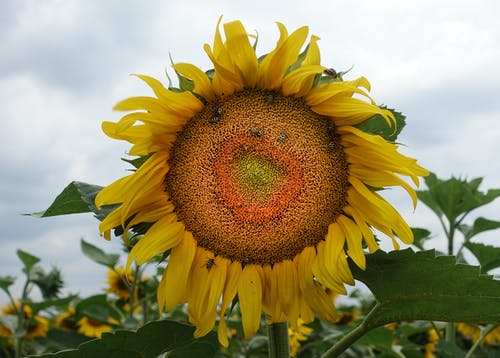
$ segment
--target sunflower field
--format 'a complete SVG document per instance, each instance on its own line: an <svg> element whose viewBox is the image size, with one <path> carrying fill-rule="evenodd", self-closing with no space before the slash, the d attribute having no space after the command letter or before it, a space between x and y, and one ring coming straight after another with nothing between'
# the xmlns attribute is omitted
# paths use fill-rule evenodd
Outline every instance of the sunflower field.
<svg viewBox="0 0 500 358"><path fill-rule="evenodd" d="M347 73L322 66L318 38L304 26L291 32L278 22L279 38L271 53L257 54L258 35L249 34L240 21L218 23L213 43L203 47L214 68L204 71L190 63L172 63L176 85L169 77L167 86L157 79L144 75L134 75L150 88L153 96L136 96L120 101L113 109L126 112L118 122L103 122L102 129L108 137L129 142L129 174L104 187L76 181L70 183L45 211L31 215L39 218L92 212L99 222L98 230L105 240L121 240L122 252L110 253L81 239L81 249L92 264L101 265L107 289L91 297L62 296L63 274L58 268L45 269L39 257L19 249L20 277L1 276L0 287L8 297L0 315L0 357L352 357L500 357L500 281L494 276L500 266L500 248L476 242L477 235L500 228L500 221L472 214L500 197L500 189L480 190L482 179L440 178L400 151L398 136L407 122L403 113L375 103L366 77L346 81ZM432 232L424 228L411 228L384 195L388 189L405 190L414 206L424 203L434 214L443 232ZM425 241L437 235L447 241L445 252L424 249ZM24 280L19 298L10 291L15 279Z"/></svg>

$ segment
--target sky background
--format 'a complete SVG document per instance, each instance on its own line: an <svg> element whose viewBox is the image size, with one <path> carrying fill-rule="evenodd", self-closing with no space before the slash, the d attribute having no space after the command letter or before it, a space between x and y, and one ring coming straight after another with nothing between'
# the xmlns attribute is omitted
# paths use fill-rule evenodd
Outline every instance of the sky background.
<svg viewBox="0 0 500 358"><path fill-rule="evenodd" d="M258 53L262 54L272 49L279 35L275 22L283 22L291 31L303 25L310 25L310 33L321 37L322 64L341 71L353 67L345 79L367 76L372 85L371 94L378 103L393 107L406 114L408 123L399 140L406 145L400 151L418 159L421 164L445 179L452 175L470 178L485 177L481 189L500 188L499 140L500 136L500 3L496 1L413 1L294 1L173 0L169 1L79 0L0 0L0 134L4 149L0 153L0 275L21 276L16 250L21 249L40 257L45 268L55 265L62 269L67 284L64 292L78 292L85 295L102 291L107 270L91 261L80 252L81 238L109 252L120 253L119 239L109 242L99 237L96 219L90 214L38 219L20 214L45 210L68 183L77 180L104 186L126 174L127 165L118 158L125 156L129 145L105 137L100 128L102 120L119 120L120 114L110 110L117 101L130 96L150 94L148 88L129 74L139 73L161 78L166 84L165 69L171 72L169 56L176 62L191 62L206 70L210 68L210 63L202 48L205 43L212 43L216 22L221 14L224 21L241 19L249 32L257 31L259 35ZM387 195L411 225L430 228L436 236L425 247L444 249L445 243L436 219L422 203L414 212L403 190L393 190ZM473 214L500 220L500 200ZM479 241L498 245L498 233L482 235ZM8 299L2 292L0 303Z"/></svg>

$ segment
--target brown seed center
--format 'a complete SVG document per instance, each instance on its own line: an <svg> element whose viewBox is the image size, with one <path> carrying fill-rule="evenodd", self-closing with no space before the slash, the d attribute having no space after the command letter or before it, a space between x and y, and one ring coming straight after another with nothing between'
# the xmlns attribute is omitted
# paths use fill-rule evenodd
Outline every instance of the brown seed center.
<svg viewBox="0 0 500 358"><path fill-rule="evenodd" d="M178 135L172 149L169 162L170 170L165 179L166 191L175 205L179 218L193 234L199 246L230 259L246 263L273 263L292 258L308 246L314 245L324 238L329 224L333 222L346 203L347 180L348 170L342 147L338 142L333 124L328 119L313 112L302 100L260 90L245 90L229 96L221 96L215 101L206 105L204 109L190 120Z"/></svg>

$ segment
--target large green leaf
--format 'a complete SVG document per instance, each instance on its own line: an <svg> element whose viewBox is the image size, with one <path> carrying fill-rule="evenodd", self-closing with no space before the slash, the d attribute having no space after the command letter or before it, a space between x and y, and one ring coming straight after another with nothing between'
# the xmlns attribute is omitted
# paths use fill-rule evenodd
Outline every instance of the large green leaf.
<svg viewBox="0 0 500 358"><path fill-rule="evenodd" d="M99 210L95 207L94 201L97 194L102 190L101 186L75 181L73 181L60 193L46 211L28 214L35 217L48 217L81 213L93 212L99 220L103 220L117 205L109 205L105 206Z"/></svg>
<svg viewBox="0 0 500 358"><path fill-rule="evenodd" d="M367 326L375 327L395 321L412 320L459 321L474 323L500 323L500 280L494 280L489 276L480 274L479 267L460 264L456 264L454 256L444 256L436 257L434 250L415 252L409 249L388 253L380 251L367 256L367 267L365 271L361 270L351 262L351 268L356 279L365 283L372 292L377 300L376 308L365 322Z"/></svg>
<svg viewBox="0 0 500 358"><path fill-rule="evenodd" d="M424 179L428 189L417 191L418 198L438 215L444 214L452 224L461 215L465 215L475 209L491 202L500 196L500 189L491 189L486 192L479 191L478 188L482 181L482 178L476 178L469 181L453 177L447 180L442 180L432 173Z"/></svg>
<svg viewBox="0 0 500 358"><path fill-rule="evenodd" d="M102 188L98 186L80 182L73 181L59 194L51 205L44 211L31 214L32 216L41 217L47 217L70 214L91 212L92 211L89 206L89 202L93 204L93 199Z"/></svg>
<svg viewBox="0 0 500 358"><path fill-rule="evenodd" d="M81 242L81 248L83 253L92 260L97 263L106 266L110 268L114 268L117 263L119 259L119 255L115 254L108 254L99 248L87 242L82 239Z"/></svg>
<svg viewBox="0 0 500 358"><path fill-rule="evenodd" d="M75 350L68 350L55 353L36 356L46 358L50 357L67 358L120 358L124 357L131 358L143 358L156 357L163 353L168 352L168 357L199 358L206 358L213 357L217 351L219 346L217 341L215 332L211 332L206 336L199 339L193 338L195 327L179 322L164 320L147 323L136 332L123 330L118 330L112 333L104 333L101 339L97 340L93 340L82 344Z"/></svg>
<svg viewBox="0 0 500 358"><path fill-rule="evenodd" d="M479 243L468 242L463 245L470 250L478 260L480 264L482 273L486 273L491 270L500 267L500 247L495 247Z"/></svg>
<svg viewBox="0 0 500 358"><path fill-rule="evenodd" d="M376 303L364 320L324 354L324 358L337 357L358 339L375 328L392 322L421 320L500 324L500 280L495 280L490 276L480 274L479 267L461 264L457 264L454 256L436 256L434 250L414 252L410 247L409 249L387 253L380 250L366 256L366 270L360 270L351 259L349 264L355 278L366 284L375 297Z"/></svg>

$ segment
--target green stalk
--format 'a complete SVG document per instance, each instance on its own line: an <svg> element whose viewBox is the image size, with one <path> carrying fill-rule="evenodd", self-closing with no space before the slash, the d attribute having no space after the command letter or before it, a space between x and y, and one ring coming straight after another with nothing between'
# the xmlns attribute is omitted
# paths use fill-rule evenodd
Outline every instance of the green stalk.
<svg viewBox="0 0 500 358"><path fill-rule="evenodd" d="M456 228L456 224L454 222L450 222L450 226L448 232L447 230L448 244L448 255L453 255L454 247L454 236ZM455 323L453 322L448 322L446 326L445 335L445 341L451 343L451 344L455 344L455 334L456 336L455 327Z"/></svg>
<svg viewBox="0 0 500 358"><path fill-rule="evenodd" d="M481 332L481 334L477 341L474 344L467 353L465 357L466 358L471 358L473 353L477 348L483 341L484 339L491 331L497 327L498 326L494 324L490 324L484 328Z"/></svg>
<svg viewBox="0 0 500 358"><path fill-rule="evenodd" d="M289 358L290 356L289 340L288 331L288 322L281 322L277 323L272 323L267 326L268 340L269 358Z"/></svg>
<svg viewBox="0 0 500 358"><path fill-rule="evenodd" d="M369 324L370 318L378 311L379 307L379 303L377 303L372 309L365 317L361 323L352 330L342 337L338 342L322 355L322 358L335 358L337 357L351 346L360 338L369 331L375 327Z"/></svg>
<svg viewBox="0 0 500 358"><path fill-rule="evenodd" d="M28 295L28 289L31 282L30 278L30 274L31 273L27 272L27 278L22 291L21 301L19 310L17 310L14 301L14 309L17 313L18 322L17 323L17 330L24 329L25 319L24 309L26 300ZM21 357L21 354L24 337L16 337L15 340L16 349L15 356L17 358Z"/></svg>

